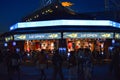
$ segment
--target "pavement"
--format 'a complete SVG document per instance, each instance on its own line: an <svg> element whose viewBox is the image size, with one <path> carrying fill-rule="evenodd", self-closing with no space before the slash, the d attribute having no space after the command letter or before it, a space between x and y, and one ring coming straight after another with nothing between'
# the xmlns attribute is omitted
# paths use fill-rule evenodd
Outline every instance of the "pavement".
<svg viewBox="0 0 120 80"><path fill-rule="evenodd" d="M114 75L110 73L109 68L109 64L96 64L98 65L94 65L93 69L93 73L92 80L115 80L115 76ZM21 80L39 80L40 74L39 70L38 69L35 65L22 65L21 68ZM0 64L0 80L8 80L7 72L6 67L7 66L1 66ZM51 79L52 77L52 71L53 71L52 67L48 67L50 68L46 69L46 71L45 71L47 75L47 80L53 80ZM69 74L69 69L67 68L63 68L63 72L65 79L65 80L69 80L68 78L69 76L68 72ZM82 78L78 78L78 77L77 73L76 73L72 75L72 79L71 80L84 80ZM18 79L17 73L15 73L13 77L13 80L18 80L17 77ZM60 80L58 75L57 80ZM80 74L79 76L81 76Z"/></svg>

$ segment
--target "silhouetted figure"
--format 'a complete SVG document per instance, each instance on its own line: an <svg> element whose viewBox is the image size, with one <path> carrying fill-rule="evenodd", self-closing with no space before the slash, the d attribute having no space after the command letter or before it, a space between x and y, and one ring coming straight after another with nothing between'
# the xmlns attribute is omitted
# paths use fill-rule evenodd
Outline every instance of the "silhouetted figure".
<svg viewBox="0 0 120 80"><path fill-rule="evenodd" d="M4 62L3 61L3 57L4 57L2 52L1 51L0 49L0 63Z"/></svg>
<svg viewBox="0 0 120 80"><path fill-rule="evenodd" d="M111 71L113 71L117 80L119 80L120 78L119 79L120 73L120 67L119 65L120 61L120 57L119 59L120 55L119 56L120 52L119 48L120 49L119 47L118 47L114 47L113 49L113 53L111 65Z"/></svg>
<svg viewBox="0 0 120 80"><path fill-rule="evenodd" d="M58 50L56 50L52 58L53 68L53 79L51 80L56 80L57 76L58 73L59 75L61 80L64 80L64 77L62 71L62 66L63 60L61 56L62 55L60 55Z"/></svg>
<svg viewBox="0 0 120 80"><path fill-rule="evenodd" d="M21 62L19 54L15 53L17 52L12 52L8 51L6 59L7 67L8 75L10 80L12 80L12 78L15 72L19 73L18 74L18 80L20 80L20 62Z"/></svg>
<svg viewBox="0 0 120 80"><path fill-rule="evenodd" d="M76 63L77 65L76 60L76 59L74 51L71 51L70 54L68 61L69 63L69 80L73 80L72 79L73 74L75 76L77 68L76 67Z"/></svg>
<svg viewBox="0 0 120 80"><path fill-rule="evenodd" d="M84 70L83 68L84 72L84 79L87 80L92 80L92 67L93 69L92 61L92 57L90 49L86 48L84 52L84 56L85 54L84 59L84 65L83 63Z"/></svg>
<svg viewBox="0 0 120 80"><path fill-rule="evenodd" d="M40 54L39 52L38 55L39 53L38 58L38 63L40 71L40 80L46 80L47 77L45 73L45 69L47 68L47 57L44 50L41 50Z"/></svg>
<svg viewBox="0 0 120 80"><path fill-rule="evenodd" d="M83 74L83 68L84 56L84 49L82 48L81 47L78 51L78 57L77 55L78 65L78 73Z"/></svg>

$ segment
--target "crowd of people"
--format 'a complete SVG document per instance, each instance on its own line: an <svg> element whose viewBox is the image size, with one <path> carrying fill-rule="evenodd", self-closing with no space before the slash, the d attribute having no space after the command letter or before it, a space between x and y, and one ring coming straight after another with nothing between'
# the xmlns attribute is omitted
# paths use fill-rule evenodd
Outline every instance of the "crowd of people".
<svg viewBox="0 0 120 80"><path fill-rule="evenodd" d="M68 70L69 80L73 80L72 75L77 75L78 79L79 80L79 77L82 77L83 80L92 80L93 66L94 66L93 61L93 57L92 53L89 48L80 48L79 50L78 48L77 55L75 51L71 51L66 53L66 57L62 57L64 56L59 53L59 50L55 50L53 53L53 55L51 59L51 63L49 63L48 58L48 56L45 50L40 50L42 51L37 52L36 57L34 54L33 58L35 59L32 59L33 61L37 66L39 70L40 74L40 79L38 80L47 80L46 69L50 67L49 64L51 64L53 69L53 76L50 78L53 80L57 80L57 75L59 75L60 79L61 80L65 80L64 75L62 69L63 71L64 63L65 65L66 67L67 65ZM15 52L17 51L12 51L8 50L4 56L2 53L2 51L0 51L0 63L3 62L4 62L7 67L8 77L9 75L9 80L12 80L13 75L16 71L18 74L18 80L20 80L20 67L22 64L22 62L25 62L24 57L24 56L20 55L22 54ZM119 57L120 55L120 51L118 47L115 47L113 50L113 55L111 64L110 69L112 72L114 69L114 72L116 76L117 79L115 80L119 79L120 71L120 64L119 60L120 61ZM66 64L65 64L66 61L68 63ZM29 54L28 56L30 56Z"/></svg>

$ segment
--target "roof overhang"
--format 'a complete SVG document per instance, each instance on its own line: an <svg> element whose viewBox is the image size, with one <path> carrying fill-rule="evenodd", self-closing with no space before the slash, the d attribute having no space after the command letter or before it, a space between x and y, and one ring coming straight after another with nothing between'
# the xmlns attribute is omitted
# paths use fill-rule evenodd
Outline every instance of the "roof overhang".
<svg viewBox="0 0 120 80"><path fill-rule="evenodd" d="M50 20L46 21L40 21L26 22L21 22L17 23L14 25L10 27L10 31L18 29L22 28L21 29L39 27L46 27L61 26L91 26L92 27L93 26L102 27L106 26L111 27L120 28L120 23L114 22L115 21L105 20Z"/></svg>

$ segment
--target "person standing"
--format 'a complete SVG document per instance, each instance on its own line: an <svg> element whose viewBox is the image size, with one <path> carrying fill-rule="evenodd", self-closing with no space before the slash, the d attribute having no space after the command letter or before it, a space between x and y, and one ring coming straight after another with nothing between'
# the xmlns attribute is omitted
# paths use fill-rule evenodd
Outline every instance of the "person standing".
<svg viewBox="0 0 120 80"><path fill-rule="evenodd" d="M78 74L80 71L80 74L83 74L83 68L84 56L84 49L82 48L81 47L78 51L77 61L79 62L77 62L78 66Z"/></svg>
<svg viewBox="0 0 120 80"><path fill-rule="evenodd" d="M92 80L92 73L93 69L92 58L91 52L89 48L85 48L84 53L84 61L83 65L84 69L83 67L84 75L84 79L87 80Z"/></svg>
<svg viewBox="0 0 120 80"><path fill-rule="evenodd" d="M114 47L112 52L113 52L111 64L110 69L111 67L111 71L114 71L114 74L116 78L116 80L119 80L120 72L120 65L119 67L120 61L120 54L119 56L120 53L119 46L116 46Z"/></svg>
<svg viewBox="0 0 120 80"><path fill-rule="evenodd" d="M38 60L37 58L38 62L38 63L40 71L40 80L46 80L47 78L46 73L45 75L45 70L47 67L47 57L44 50L41 50L41 52L37 54L40 54L38 56Z"/></svg>
<svg viewBox="0 0 120 80"><path fill-rule="evenodd" d="M3 54L1 50L0 51L0 63L4 62L3 61Z"/></svg>
<svg viewBox="0 0 120 80"><path fill-rule="evenodd" d="M72 79L73 74L75 76L77 71L76 64L77 64L76 60L75 53L74 51L71 51L70 54L68 61L69 65L68 69L69 67L69 80L73 80Z"/></svg>
<svg viewBox="0 0 120 80"><path fill-rule="evenodd" d="M20 80L20 66L21 60L19 54L18 54L15 52L8 51L6 59L7 67L8 74L9 78L9 80L13 80L12 79L14 72L17 72L18 74L18 80Z"/></svg>
<svg viewBox="0 0 120 80"><path fill-rule="evenodd" d="M64 80L64 77L62 71L62 66L63 60L61 56L62 55L60 55L58 50L56 50L52 58L53 70L53 79L51 80L56 80L57 76L58 73L59 75L61 80Z"/></svg>

